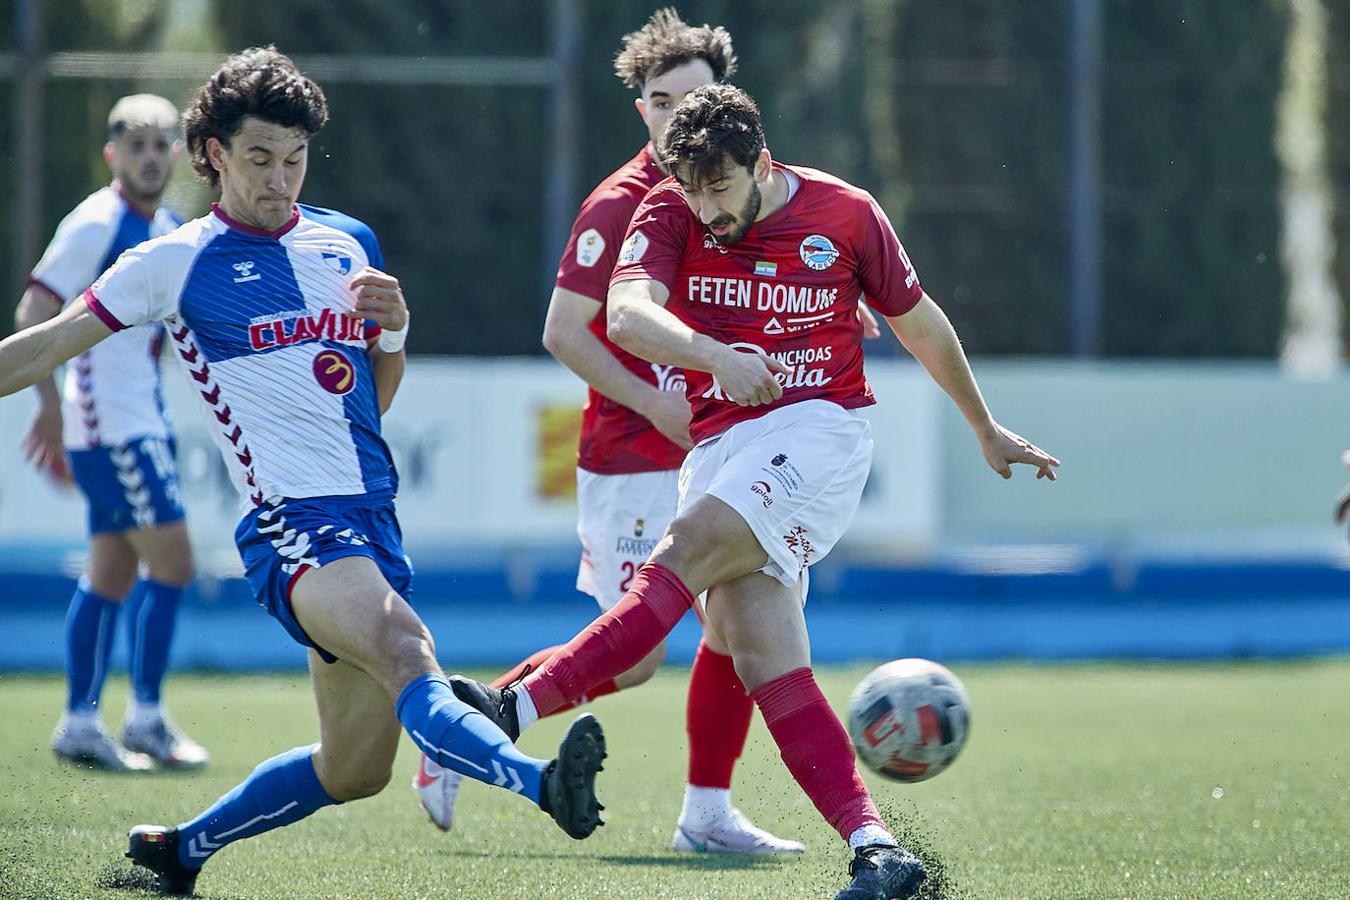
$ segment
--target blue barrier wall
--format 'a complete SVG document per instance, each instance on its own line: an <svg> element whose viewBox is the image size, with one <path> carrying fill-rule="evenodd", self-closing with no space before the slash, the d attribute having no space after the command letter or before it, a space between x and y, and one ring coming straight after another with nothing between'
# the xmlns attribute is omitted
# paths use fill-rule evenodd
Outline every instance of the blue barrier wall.
<svg viewBox="0 0 1350 900"><path fill-rule="evenodd" d="M1140 658L1235 658L1350 653L1350 572L1334 561L1307 559L1196 561L1144 558L1125 564L1080 550L1056 556L1060 565L998 566L972 563L970 556L905 569L834 558L815 570L807 613L815 661L825 663L918 656L948 660ZM473 564L419 570L414 601L435 636L446 667L511 664L536 649L566 640L595 616L594 602L574 590L574 569L559 558L505 564L501 559L481 558ZM177 668L232 669L284 669L304 666L305 655L253 601L242 579L205 579L188 592L182 605L172 663ZM61 667L62 621L74 580L54 573L52 560L30 555L23 562L10 556L0 608L0 670L47 670ZM677 628L668 645L670 661L689 663L698 642L698 625L691 615ZM115 664L124 664L126 649L122 640Z"/></svg>

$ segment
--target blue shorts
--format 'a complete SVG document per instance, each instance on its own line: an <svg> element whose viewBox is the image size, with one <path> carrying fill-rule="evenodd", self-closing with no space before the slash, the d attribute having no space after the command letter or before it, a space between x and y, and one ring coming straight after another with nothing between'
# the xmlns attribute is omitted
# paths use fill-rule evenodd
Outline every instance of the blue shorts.
<svg viewBox="0 0 1350 900"><path fill-rule="evenodd" d="M305 498L261 506L244 517L234 535L255 600L281 623L295 641L316 651L325 662L333 663L338 658L311 640L295 618L289 601L293 585L305 571L345 557L363 556L371 559L395 591L405 600L411 602L411 563L403 551L401 530L396 517L392 498L359 495Z"/></svg>
<svg viewBox="0 0 1350 900"><path fill-rule="evenodd" d="M181 502L172 440L148 437L132 440L124 444L68 451L72 476L88 501L88 527L91 534L121 532L136 528L159 526L183 520L185 515Z"/></svg>

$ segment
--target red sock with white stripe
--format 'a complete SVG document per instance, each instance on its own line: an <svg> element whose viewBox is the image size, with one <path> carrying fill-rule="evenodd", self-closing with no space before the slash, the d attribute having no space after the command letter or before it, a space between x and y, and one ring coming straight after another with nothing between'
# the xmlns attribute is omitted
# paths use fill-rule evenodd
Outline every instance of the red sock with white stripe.
<svg viewBox="0 0 1350 900"><path fill-rule="evenodd" d="M856 768L854 751L844 728L819 689L810 667L802 667L758 686L752 694L790 772L825 819L851 845L856 834L864 835L863 843L894 843L889 834Z"/></svg>
<svg viewBox="0 0 1350 900"><path fill-rule="evenodd" d="M613 609L599 617L522 682L530 702L540 717L549 715L592 694L597 687L634 667L662 641L694 603L694 597L678 577L663 565L648 562L639 569L628 591Z"/></svg>
<svg viewBox="0 0 1350 900"><path fill-rule="evenodd" d="M540 669L556 651L562 649L562 645L556 645L535 652L525 660L509 669L490 684L495 688L502 688L524 677L524 675ZM584 696L553 711L550 715L569 710L603 696L617 692L619 688L612 679L608 679L588 691Z"/></svg>

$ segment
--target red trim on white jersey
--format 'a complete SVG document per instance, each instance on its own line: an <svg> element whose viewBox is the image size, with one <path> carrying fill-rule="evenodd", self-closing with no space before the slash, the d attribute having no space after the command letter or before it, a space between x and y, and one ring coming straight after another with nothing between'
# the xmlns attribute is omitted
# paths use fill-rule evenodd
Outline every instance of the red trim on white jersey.
<svg viewBox="0 0 1350 900"><path fill-rule="evenodd" d="M179 356L186 365L189 374L201 397L211 409L222 434L231 447L233 457L242 471L251 502L256 506L264 505L264 497L256 482L252 453L243 436L240 426L234 422L232 411L221 395L221 388L211 375L209 366L190 328L179 319L175 317L164 322Z"/></svg>
<svg viewBox="0 0 1350 900"><path fill-rule="evenodd" d="M129 327L123 323L100 302L91 288L84 292L83 297L88 308L111 330L115 332L121 331Z"/></svg>
<svg viewBox="0 0 1350 900"><path fill-rule="evenodd" d="M294 228L300 220L300 212L298 207L293 207L291 218L283 225L274 231L270 231L252 226L234 219L224 212L218 203L213 203L211 208L214 215L228 226L244 233L260 237L279 238Z"/></svg>

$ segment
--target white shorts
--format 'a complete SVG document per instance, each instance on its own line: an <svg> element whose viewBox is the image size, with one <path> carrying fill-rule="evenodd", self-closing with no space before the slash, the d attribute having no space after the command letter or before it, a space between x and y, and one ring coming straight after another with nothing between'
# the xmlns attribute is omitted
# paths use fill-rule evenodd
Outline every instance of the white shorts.
<svg viewBox="0 0 1350 900"><path fill-rule="evenodd" d="M847 528L855 514L870 467L873 447L869 422L857 411L847 410L829 401L816 399L784 406L757 418L738 423L696 446L688 455L679 474L679 513L705 494L713 496L731 506L745 520L768 555L770 561L762 570L788 587L795 586L808 567L826 556Z"/></svg>
<svg viewBox="0 0 1350 900"><path fill-rule="evenodd" d="M577 530L583 549L576 587L595 598L604 612L617 604L629 586L637 569L645 562L676 514L678 470L670 470L617 475L603 475L577 469L579 516Z"/></svg>

